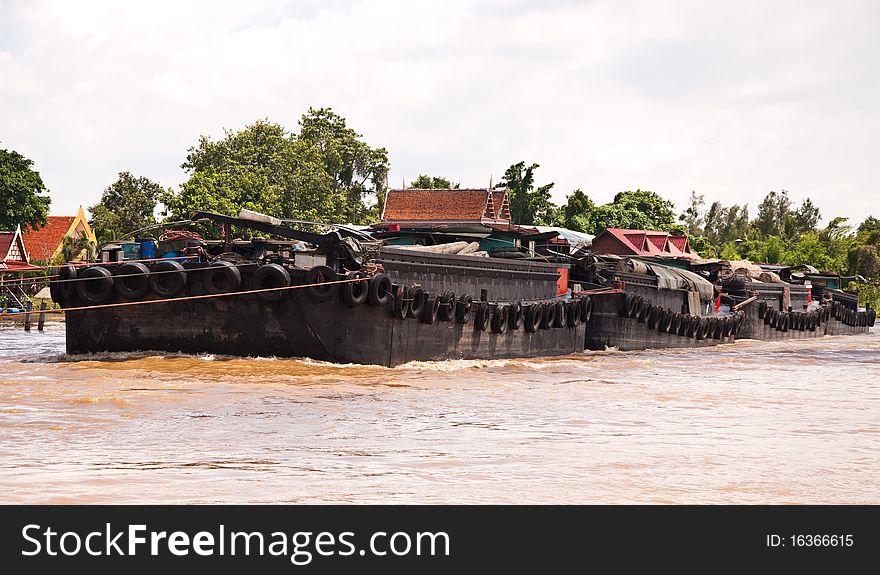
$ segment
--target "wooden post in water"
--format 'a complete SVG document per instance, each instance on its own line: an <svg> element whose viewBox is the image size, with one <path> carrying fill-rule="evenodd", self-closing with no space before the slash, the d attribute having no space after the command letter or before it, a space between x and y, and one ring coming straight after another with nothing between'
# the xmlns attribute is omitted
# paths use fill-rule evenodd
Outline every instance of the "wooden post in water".
<svg viewBox="0 0 880 575"><path fill-rule="evenodd" d="M42 332L44 329L45 318L46 314L45 315L46 303L44 299L40 302L40 312L38 316L38 331Z"/></svg>
<svg viewBox="0 0 880 575"><path fill-rule="evenodd" d="M25 316L25 323L24 328L27 332L31 331L31 316L30 312L33 310L33 304L31 300L28 300L25 307L27 312L28 312Z"/></svg>

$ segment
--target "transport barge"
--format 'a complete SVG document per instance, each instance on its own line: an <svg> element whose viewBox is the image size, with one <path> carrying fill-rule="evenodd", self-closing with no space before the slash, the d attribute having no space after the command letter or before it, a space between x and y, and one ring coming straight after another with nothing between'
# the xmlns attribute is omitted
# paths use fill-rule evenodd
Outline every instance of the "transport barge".
<svg viewBox="0 0 880 575"><path fill-rule="evenodd" d="M306 357L325 361L393 366L412 361L552 356L582 351L585 334L585 320L591 313L590 297L571 297L558 281L569 265L550 262L429 253L368 242L339 230L321 235L304 232L281 225L200 212L192 219L213 221L226 227L252 230L292 240L278 243L258 236L248 241L206 243L190 239L191 246L166 258L147 262L105 262L82 268L67 265L58 270L59 279L52 283L53 298L66 308L66 343L69 354L109 351L156 350L253 356Z"/></svg>
<svg viewBox="0 0 880 575"><path fill-rule="evenodd" d="M640 257L595 253L588 242L575 246L563 240L558 231L517 226L510 222L507 194L496 190L405 190L388 196L382 222L365 231L337 225L319 233L312 223L285 221L244 211L236 217L197 211L189 223L223 230L221 240L204 240L193 234L167 232L161 238L105 247L101 262L85 266L64 265L53 272L52 297L65 308L67 353L146 350L250 356L303 357L338 363L376 364L391 367L413 361L544 357L612 347L621 350L712 346L744 338L779 339L863 333L875 322L874 310L858 310L856 297L827 283L747 282L724 262L694 258ZM455 213L436 218L438 202ZM651 245L681 250L667 238L667 245L654 238ZM236 229L245 239L230 240Z"/></svg>

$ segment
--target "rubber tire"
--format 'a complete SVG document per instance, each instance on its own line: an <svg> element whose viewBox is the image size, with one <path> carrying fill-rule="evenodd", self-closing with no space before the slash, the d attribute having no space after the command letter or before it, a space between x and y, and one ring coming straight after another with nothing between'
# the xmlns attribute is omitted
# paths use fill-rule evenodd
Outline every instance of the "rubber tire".
<svg viewBox="0 0 880 575"><path fill-rule="evenodd" d="M593 311L594 303L590 296L585 296L580 299L582 308L581 311L581 321L584 323L589 323L592 317Z"/></svg>
<svg viewBox="0 0 880 575"><path fill-rule="evenodd" d="M577 327L580 323L580 317L581 307L579 301L571 301L566 304L566 309L567 323L568 327L573 328Z"/></svg>
<svg viewBox="0 0 880 575"><path fill-rule="evenodd" d="M687 337L694 338L696 334L696 332L699 328L700 322L700 318L696 316L693 316L689 318L687 331L686 334Z"/></svg>
<svg viewBox="0 0 880 575"><path fill-rule="evenodd" d="M394 300L392 308L392 315L396 318L402 320L408 318L410 307L410 300L409 289L404 286L398 286L393 290Z"/></svg>
<svg viewBox="0 0 880 575"><path fill-rule="evenodd" d="M476 329L483 332L487 330L490 318L488 301L480 301L478 305L475 320L475 325Z"/></svg>
<svg viewBox="0 0 880 575"><path fill-rule="evenodd" d="M699 319L699 324L698 328L695 333L696 339L699 340L704 340L708 334L709 328L709 319L704 317Z"/></svg>
<svg viewBox="0 0 880 575"><path fill-rule="evenodd" d="M210 266L206 268L202 268L202 276L201 276L206 293L211 294L231 293L237 291L241 286L241 274L239 269L233 264L227 261L221 260L217 260ZM223 278L221 286L216 283L216 278Z"/></svg>
<svg viewBox="0 0 880 575"><path fill-rule="evenodd" d="M370 279L367 300L369 305L377 307L383 307L389 304L392 299L392 284L390 278L383 273L377 273Z"/></svg>
<svg viewBox="0 0 880 575"><path fill-rule="evenodd" d="M658 322L657 330L661 333L668 333L671 325L673 314L671 310L665 309L661 312Z"/></svg>
<svg viewBox="0 0 880 575"><path fill-rule="evenodd" d="M118 267L113 273L114 279L114 287L117 295L125 299L133 301L142 299L146 296L150 289L149 280L149 268L143 264L138 262L127 262Z"/></svg>
<svg viewBox="0 0 880 575"><path fill-rule="evenodd" d="M645 323L653 305L651 300L643 300L640 304L640 309L637 315L637 320L641 323Z"/></svg>
<svg viewBox="0 0 880 575"><path fill-rule="evenodd" d="M78 274L78 280L76 283L78 297L89 305L98 305L107 301L113 293L114 289L114 281L111 272L105 268L98 266L83 268Z"/></svg>
<svg viewBox="0 0 880 575"><path fill-rule="evenodd" d="M642 301L642 297L638 295L634 295L631 301L629 309L627 315L630 318L635 318L638 314L640 302Z"/></svg>
<svg viewBox="0 0 880 575"><path fill-rule="evenodd" d="M620 294L620 297L618 305L618 312L621 317L628 317L632 298L635 297L631 294L625 292Z"/></svg>
<svg viewBox="0 0 880 575"><path fill-rule="evenodd" d="M509 329L513 330L517 330L521 327L523 320L523 305L518 301L509 305L508 310L507 324Z"/></svg>
<svg viewBox="0 0 880 575"><path fill-rule="evenodd" d="M727 316L722 319L721 337L725 338L729 337L733 328L732 323L732 316Z"/></svg>
<svg viewBox="0 0 880 575"><path fill-rule="evenodd" d="M681 315L675 312L671 319L669 333L674 335L678 334L681 327L682 319L683 319Z"/></svg>
<svg viewBox="0 0 880 575"><path fill-rule="evenodd" d="M424 309L421 315L421 322L430 325L432 325L437 322L440 305L440 300L438 297L428 296L426 299Z"/></svg>
<svg viewBox="0 0 880 575"><path fill-rule="evenodd" d="M686 337L689 323L690 316L686 314L681 314L681 323L679 328L676 332L678 336L682 337Z"/></svg>
<svg viewBox="0 0 880 575"><path fill-rule="evenodd" d="M554 303L550 302L546 302L542 304L543 310L543 318L540 327L545 330L549 330L555 322L556 314L556 308Z"/></svg>
<svg viewBox="0 0 880 575"><path fill-rule="evenodd" d="M555 315L553 323L553 327L557 328L561 328L567 326L567 307L563 301L556 301L554 305L555 309Z"/></svg>
<svg viewBox="0 0 880 575"><path fill-rule="evenodd" d="M461 324L467 324L470 318L470 310L472 306L472 296L466 294L459 298L456 304L456 314L455 312L456 321Z"/></svg>
<svg viewBox="0 0 880 575"><path fill-rule="evenodd" d="M57 277L58 282L54 280L50 282L50 293L53 301L63 307L72 299L77 295L76 281L62 281L65 280L75 280L77 277L77 271L76 267L70 264L66 264L52 269L51 274Z"/></svg>
<svg viewBox="0 0 880 575"><path fill-rule="evenodd" d="M151 274L149 279L151 291L161 298L172 298L184 292L187 284L187 273L183 267L179 262L171 260L161 260L151 266L150 270Z"/></svg>
<svg viewBox="0 0 880 575"><path fill-rule="evenodd" d="M291 279L289 272L279 264L271 263L259 267L254 273L251 278L251 283L252 289L265 289L285 287L290 286ZM266 292L261 292L257 294L259 298L267 302L278 302L285 298L287 290L279 289L278 290ZM347 286L354 284L344 284ZM266 285L268 280L269 285Z"/></svg>
<svg viewBox="0 0 880 575"><path fill-rule="evenodd" d="M524 327L527 332L534 333L539 329L542 322L544 314L543 305L538 303L535 303L528 306L524 315Z"/></svg>
<svg viewBox="0 0 880 575"><path fill-rule="evenodd" d="M410 301L408 317L413 318L420 318L425 308L429 294L423 290L420 286L414 286L409 289L409 297Z"/></svg>
<svg viewBox="0 0 880 575"><path fill-rule="evenodd" d="M369 294L369 280L360 276L357 272L349 272L346 276L347 280L361 279L362 281L340 284L340 291L341 299L350 307L356 307L366 302ZM392 287L392 294L395 292Z"/></svg>
<svg viewBox="0 0 880 575"><path fill-rule="evenodd" d="M491 327L492 332L498 334L502 334L507 330L508 306L497 306L492 314Z"/></svg>
<svg viewBox="0 0 880 575"><path fill-rule="evenodd" d="M653 330L657 328L658 321L662 308L656 305L652 307L647 318L647 326L649 330Z"/></svg>
<svg viewBox="0 0 880 575"><path fill-rule="evenodd" d="M456 300L454 292L449 291L443 294L440 298L439 320L449 322L455 317Z"/></svg>

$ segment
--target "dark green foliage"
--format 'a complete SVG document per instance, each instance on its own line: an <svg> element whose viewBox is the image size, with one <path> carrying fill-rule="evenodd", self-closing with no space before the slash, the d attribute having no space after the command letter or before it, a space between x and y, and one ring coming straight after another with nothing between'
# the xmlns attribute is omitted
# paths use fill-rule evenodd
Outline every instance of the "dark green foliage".
<svg viewBox="0 0 880 575"><path fill-rule="evenodd" d="M420 175L409 184L408 188L413 189L459 189L459 183L454 183L447 179L442 177L433 177L426 175Z"/></svg>
<svg viewBox="0 0 880 575"><path fill-rule="evenodd" d="M0 230L7 231L15 230L17 226L39 228L46 224L51 200L48 196L41 195L47 191L38 172L33 169L33 161L12 150L0 149L0 199Z"/></svg>
<svg viewBox="0 0 880 575"><path fill-rule="evenodd" d="M100 202L88 208L91 215L90 224L99 240L108 241L156 223L154 213L159 199L166 191L158 184L144 177L136 177L128 172L121 172L116 181L104 190Z"/></svg>
<svg viewBox="0 0 880 575"><path fill-rule="evenodd" d="M550 191L555 184L551 183L535 188L534 182L534 172L540 164L532 164L526 168L525 162L520 162L509 167L506 171L501 182L495 188L508 188L511 216L513 223L526 226L531 225L558 225L561 218L558 207L554 205L550 199Z"/></svg>

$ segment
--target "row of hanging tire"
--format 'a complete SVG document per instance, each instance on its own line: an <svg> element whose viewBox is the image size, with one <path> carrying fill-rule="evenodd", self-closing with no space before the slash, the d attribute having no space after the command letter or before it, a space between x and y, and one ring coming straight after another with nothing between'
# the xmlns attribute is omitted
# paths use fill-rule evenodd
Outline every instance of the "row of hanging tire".
<svg viewBox="0 0 880 575"><path fill-rule="evenodd" d="M575 328L583 322L588 322L592 315L593 304L589 296L563 301L553 301L524 304L520 302L491 304L487 301L477 301L470 295L457 296L451 291L433 294L419 286L392 285L391 290L391 314L399 320L414 319L429 325L440 322L468 323L473 315L475 328L480 331L491 329L492 333L500 334L522 328L529 333L556 328Z"/></svg>
<svg viewBox="0 0 880 575"><path fill-rule="evenodd" d="M872 309L863 312L859 312L848 308L839 302L834 301L830 306L826 306L836 319L847 325L855 327L870 327L874 325L876 318L876 310Z"/></svg>
<svg viewBox="0 0 880 575"><path fill-rule="evenodd" d="M713 317L705 317L679 313L674 312L636 294L624 293L620 296L618 312L621 317L632 318L647 325L648 329L655 329L660 333L665 333L702 340L707 338L720 339L736 335L744 320L745 316L744 312L740 311L732 315Z"/></svg>
<svg viewBox="0 0 880 575"><path fill-rule="evenodd" d="M846 325L866 327L872 326L876 317L876 311L857 312L846 307L838 302L833 302L819 309L806 312L797 311L787 312L778 310L765 302L759 302L758 309L758 316L767 325L780 331L796 330L801 331L815 331L818 326L832 318L836 319Z"/></svg>
<svg viewBox="0 0 880 575"><path fill-rule="evenodd" d="M490 304L484 301L474 301L469 294L458 298L451 292L435 296L417 286L409 287L393 285L389 277L382 272L365 278L357 272L350 272L342 279L361 280L338 284L340 277L331 267L319 265L306 270L303 290L315 303L333 300L337 294L350 308L363 304L381 307L391 304L392 314L399 319L416 318L427 324L453 320L463 324L469 322L471 309L475 307L474 321L477 329L485 331L490 327L495 334L522 328L533 333L540 329L575 327L591 317L593 304L588 296L565 302L560 301L529 304ZM187 289L189 273L199 273L206 293L214 295L239 291L243 285L240 269L230 262L219 260L206 267L186 267L175 260L161 260L149 266L139 262L125 262L113 271L101 266L79 268L67 264L52 271L59 280L50 282L53 300L64 305L76 295L86 304L99 305L111 300L113 294L130 301L143 299L150 293L162 299L181 296ZM278 264L270 263L259 266L251 276L250 290L270 290L256 293L257 297L269 302L281 301L289 290L279 289L292 285L289 270Z"/></svg>
<svg viewBox="0 0 880 575"><path fill-rule="evenodd" d="M113 271L99 265L78 269L69 264L52 270L59 280L50 282L53 301L62 303L76 296L85 303L95 305L105 303L115 294L126 300L140 300L151 294L161 298L172 298L180 296L186 291L190 272L199 274L205 293L213 295L236 292L242 288L242 275L238 267L231 262L218 260L205 267L187 267L174 260L161 260L149 266L139 262L125 262ZM287 269L278 264L269 263L257 267L250 279L250 290L265 290L255 294L266 302L278 302L288 295L285 287L291 286L291 276ZM316 266L307 270L304 281L306 294L316 302L328 301L336 295L340 284L328 283L339 279L338 273L327 266ZM378 274L362 282L343 284L346 288L359 285L357 297L372 305L386 305L390 300L391 281L383 274ZM343 298L350 294L351 289L344 289Z"/></svg>

